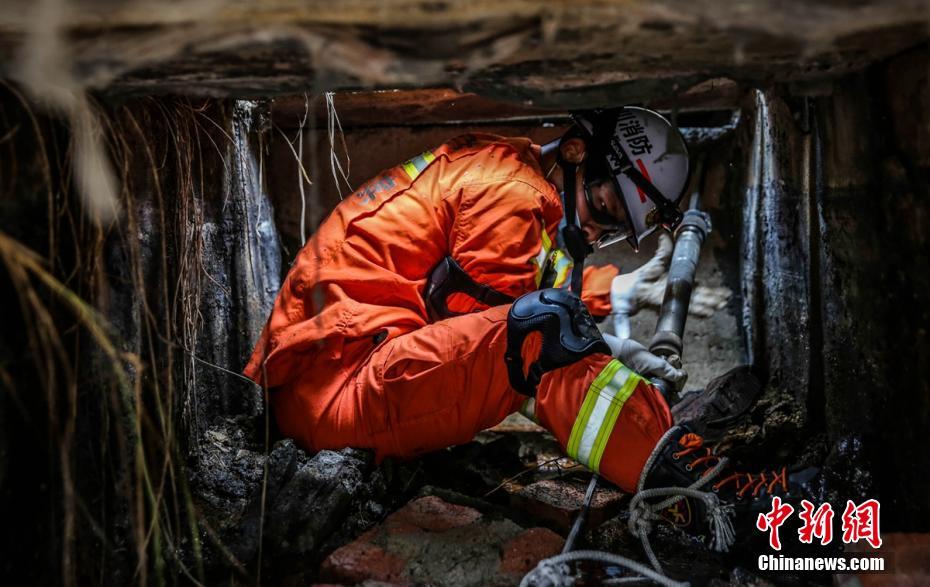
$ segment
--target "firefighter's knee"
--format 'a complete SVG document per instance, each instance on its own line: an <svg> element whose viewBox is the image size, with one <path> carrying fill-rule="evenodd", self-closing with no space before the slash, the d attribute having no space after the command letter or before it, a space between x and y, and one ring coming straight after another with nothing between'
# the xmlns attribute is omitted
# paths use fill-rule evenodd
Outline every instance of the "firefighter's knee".
<svg viewBox="0 0 930 587"><path fill-rule="evenodd" d="M583 358L594 353L610 354L610 349L602 337L585 305L577 295L562 289L545 289L526 294L514 302L508 315L507 330L507 348L505 356L511 386L519 392L529 396L535 396L537 386L543 374L549 371L570 365ZM539 332L542 338L541 350L537 360L526 368L522 355L523 343L532 332Z"/></svg>

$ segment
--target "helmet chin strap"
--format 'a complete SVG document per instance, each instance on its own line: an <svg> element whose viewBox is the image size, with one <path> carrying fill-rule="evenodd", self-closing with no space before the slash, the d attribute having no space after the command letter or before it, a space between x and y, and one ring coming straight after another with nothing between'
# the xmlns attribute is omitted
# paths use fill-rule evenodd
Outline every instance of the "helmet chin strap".
<svg viewBox="0 0 930 587"><path fill-rule="evenodd" d="M565 217L565 224L561 232L563 240L568 251L572 258L573 264L570 285L571 291L580 297L582 288L582 278L585 258L593 249L586 241L583 231L577 223L576 204L576 181L577 165L566 161L560 156L558 161L563 173L563 210Z"/></svg>
<svg viewBox="0 0 930 587"><path fill-rule="evenodd" d="M651 181L644 176L632 163L631 159L624 153L620 171L628 177L655 205L660 219L660 223L672 230L680 224L683 216L676 203L666 198Z"/></svg>

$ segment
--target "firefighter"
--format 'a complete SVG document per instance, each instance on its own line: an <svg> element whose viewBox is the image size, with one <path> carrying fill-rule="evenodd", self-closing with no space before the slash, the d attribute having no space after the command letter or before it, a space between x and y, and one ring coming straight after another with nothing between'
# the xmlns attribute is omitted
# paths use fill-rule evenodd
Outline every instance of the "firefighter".
<svg viewBox="0 0 930 587"><path fill-rule="evenodd" d="M374 449L379 459L389 456L408 457L466 442L520 408L552 432L571 457L631 491L655 442L671 425L669 407L647 378L658 375L683 384L684 374L635 344L617 359L591 325L588 309L600 317L610 312L609 291L616 268L588 268L582 272L583 258L590 248L624 240L633 245L663 224L674 223L675 203L687 180L687 156L679 135L657 114L640 108L623 108L581 115L562 139L542 149L525 139L478 134L464 135L378 175L340 203L296 257L244 374L270 390L270 403L280 430L308 451L349 446ZM537 290L555 295L535 298L535 311L554 316L555 323L580 333L575 349L558 348L559 328L532 328L533 315L511 316L512 301ZM633 183L612 181L619 164L635 164L659 198ZM620 140L633 158L626 162L610 161L610 140ZM584 305L558 287L571 284L583 290Z"/></svg>
<svg viewBox="0 0 930 587"><path fill-rule="evenodd" d="M688 180L688 156L681 134L658 114L641 108L626 107L582 114L560 140L541 148L526 139L477 134L464 135L377 175L338 205L295 258L244 374L267 389L279 430L309 452L350 446L374 450L379 460L389 456L410 457L465 442L519 410L550 430L569 456L630 493L641 487L647 460L656 449L660 471L646 471L658 483L673 478L677 484L690 484L672 452L703 456L695 435L676 429L660 451L656 444L673 425L668 403L649 378L661 377L680 389L686 375L633 341L603 340L591 317L610 313L610 287L616 268L583 268L585 256L595 247L625 241L637 249L641 240L659 228L673 228L680 218L677 204Z"/></svg>

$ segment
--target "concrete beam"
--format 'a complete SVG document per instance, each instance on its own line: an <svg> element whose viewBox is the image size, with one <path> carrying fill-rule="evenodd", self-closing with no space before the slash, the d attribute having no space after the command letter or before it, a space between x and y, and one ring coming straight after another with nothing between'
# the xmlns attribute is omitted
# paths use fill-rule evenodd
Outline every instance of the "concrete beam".
<svg viewBox="0 0 930 587"><path fill-rule="evenodd" d="M122 93L173 93L230 96L260 96L328 90L451 87L536 106L569 108L667 97L716 76L751 82L820 79L854 70L927 40L929 13L924 0L802 1L763 0L736 4L707 0L545 1L507 0L464 2L408 0L351 0L336 2L313 0L208 0L180 3L163 0L141 0L127 4L85 0L6 1L0 7L0 75L38 85L51 79L60 85Z"/></svg>

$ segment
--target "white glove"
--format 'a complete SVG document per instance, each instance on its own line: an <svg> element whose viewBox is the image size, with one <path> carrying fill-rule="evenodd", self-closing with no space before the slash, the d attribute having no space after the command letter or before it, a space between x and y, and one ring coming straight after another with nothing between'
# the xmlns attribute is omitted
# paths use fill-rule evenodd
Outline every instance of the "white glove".
<svg viewBox="0 0 930 587"><path fill-rule="evenodd" d="M624 339L604 333L603 337L610 347L612 355L631 370L649 379L660 378L672 384L676 392L681 392L684 386L688 376L684 369L677 369L663 359L653 354L641 344L631 339Z"/></svg>
<svg viewBox="0 0 930 587"><path fill-rule="evenodd" d="M633 272L615 277L611 285L611 298L614 332L620 338L630 338L630 317L636 314L642 307L651 306L656 308L660 307L663 300L667 281L667 272L674 246L671 236L664 232L660 234L657 249L652 259ZM710 287L698 285L693 289L688 314L706 318L725 306L731 292L727 287Z"/></svg>

